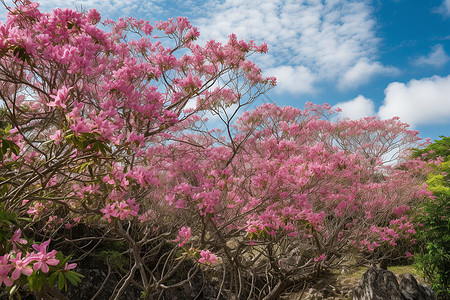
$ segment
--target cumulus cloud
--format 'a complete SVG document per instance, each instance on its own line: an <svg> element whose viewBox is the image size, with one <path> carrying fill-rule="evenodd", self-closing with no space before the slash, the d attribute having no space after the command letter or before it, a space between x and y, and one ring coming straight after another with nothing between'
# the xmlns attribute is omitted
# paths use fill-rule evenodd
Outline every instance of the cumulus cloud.
<svg viewBox="0 0 450 300"><path fill-rule="evenodd" d="M400 72L397 68L390 66L384 66L378 62L371 62L366 58L362 58L352 67L345 72L343 76L339 81L339 88L344 89L350 88L356 86L369 82L373 77L379 74L395 75Z"/></svg>
<svg viewBox="0 0 450 300"><path fill-rule="evenodd" d="M103 18L117 19L118 16L136 16L157 20L165 16L181 14L191 16L191 21L201 31L201 42L213 38L220 41L225 41L230 33L235 33L239 38L247 40L252 39L260 43L267 42L269 46L269 54L254 57L263 69L269 69L278 74L279 91L293 93L310 93L318 85L337 81L345 89L367 83L373 77L392 73L394 68L382 65L377 59L377 55L379 40L376 36L376 21L372 12L373 8L371 1L339 0L253 0L211 0L207 1L179 0L170 1L158 0L68 0L63 2L59 0L40 0L42 9L47 10L60 6L86 9L97 7ZM298 87L299 82L286 75L290 74L305 81Z"/></svg>
<svg viewBox="0 0 450 300"><path fill-rule="evenodd" d="M383 104L379 109L378 114L380 118L385 119L390 118L395 116L399 116L401 120L413 126L424 124L433 124L450 123L450 74L446 77L434 76L429 78L425 78L418 80L412 80L407 83L393 82L385 89L385 98Z"/></svg>
<svg viewBox="0 0 450 300"><path fill-rule="evenodd" d="M366 98L360 95L350 101L337 103L332 109L340 108L342 110L337 115L337 119L344 119L348 118L354 120L362 118L376 115L374 102L370 99Z"/></svg>
<svg viewBox="0 0 450 300"><path fill-rule="evenodd" d="M155 18L163 12L164 10L160 3L163 0L67 0L63 1L59 0L38 0L40 10L44 12L51 11L56 8L67 8L76 9L80 11L88 10L94 8L98 10L101 15L102 19L110 18L111 19L116 19L119 17L135 16L139 13L147 18ZM6 10L0 6L0 12L3 18L6 13ZM5 3L11 7L15 7L11 0L6 0Z"/></svg>
<svg viewBox="0 0 450 300"><path fill-rule="evenodd" d="M275 89L275 92L280 91L287 91L293 93L311 93L313 90L313 84L315 80L314 76L309 69L303 66L281 66L274 68L269 68L265 70L264 74L268 76L275 76L277 79L277 85L278 89Z"/></svg>
<svg viewBox="0 0 450 300"><path fill-rule="evenodd" d="M315 79L313 83L319 83L319 78L324 81L336 80L343 74L347 74L344 82L346 87L354 86L366 83L357 73L365 72L365 75L370 77L394 71L392 67L386 67L376 61L376 54L379 41L375 34L375 21L372 14L372 8L367 1L338 0L329 1L307 0L257 0L253 1L241 0L208 1L205 15L192 23L198 24L203 39L213 38L220 41L225 41L228 34L232 32L242 39L253 39L259 42L267 42L269 46L269 58L259 61L263 68L274 68L278 66L291 65L292 69L281 68L283 75L288 71L308 69ZM289 92L309 92L310 89L298 89L294 87L289 87L290 78L286 76L278 79L279 85L278 89ZM364 71L364 67L368 67L368 71Z"/></svg>
<svg viewBox="0 0 450 300"><path fill-rule="evenodd" d="M442 4L441 5L436 11L438 13L440 13L445 16L448 17L450 16L450 0L443 0Z"/></svg>
<svg viewBox="0 0 450 300"><path fill-rule="evenodd" d="M447 63L450 59L450 58L445 51L442 45L438 44L439 45L434 46L431 52L426 56L422 56L416 59L411 62L415 65L422 66L426 66L441 67Z"/></svg>

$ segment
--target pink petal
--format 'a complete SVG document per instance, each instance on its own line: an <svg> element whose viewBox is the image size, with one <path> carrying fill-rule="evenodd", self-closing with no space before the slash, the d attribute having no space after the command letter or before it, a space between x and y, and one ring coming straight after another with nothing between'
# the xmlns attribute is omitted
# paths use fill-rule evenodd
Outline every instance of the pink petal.
<svg viewBox="0 0 450 300"><path fill-rule="evenodd" d="M27 275L25 276L30 276L33 272L33 270L31 268L27 267L23 268L22 269L22 274Z"/></svg>
<svg viewBox="0 0 450 300"><path fill-rule="evenodd" d="M43 273L48 273L49 269L48 265L45 263L43 263L41 269Z"/></svg>
<svg viewBox="0 0 450 300"><path fill-rule="evenodd" d="M59 260L57 259L49 259L45 262L49 265L55 266L59 264Z"/></svg>
<svg viewBox="0 0 450 300"><path fill-rule="evenodd" d="M13 280L17 280L20 276L21 274L21 270L16 268L13 272L11 276L11 277Z"/></svg>

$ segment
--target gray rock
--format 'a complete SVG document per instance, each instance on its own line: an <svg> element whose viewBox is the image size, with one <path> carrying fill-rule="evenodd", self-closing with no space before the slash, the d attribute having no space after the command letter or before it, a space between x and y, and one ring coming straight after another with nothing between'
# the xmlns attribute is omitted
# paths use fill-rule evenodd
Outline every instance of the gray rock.
<svg viewBox="0 0 450 300"><path fill-rule="evenodd" d="M370 268L364 274L358 286L353 291L353 300L437 300L436 296L430 288L423 284L419 284L415 278L410 274L400 275L401 281L399 285L396 277L392 271Z"/></svg>
<svg viewBox="0 0 450 300"><path fill-rule="evenodd" d="M369 268L363 275L361 280L359 286L354 289L353 294L353 300L406 300L405 296L402 293L394 273L390 271L386 270L378 270L374 268Z"/></svg>
<svg viewBox="0 0 450 300"><path fill-rule="evenodd" d="M400 284L400 288L403 292L409 296L408 300L436 300L436 297L431 289L427 286L423 284L419 284L412 274L406 274L401 276Z"/></svg>

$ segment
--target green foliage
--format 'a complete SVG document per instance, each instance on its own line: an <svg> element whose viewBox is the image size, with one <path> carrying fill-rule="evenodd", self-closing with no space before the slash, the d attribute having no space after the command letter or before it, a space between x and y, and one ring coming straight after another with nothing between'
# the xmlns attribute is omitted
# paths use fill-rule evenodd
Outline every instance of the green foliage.
<svg viewBox="0 0 450 300"><path fill-rule="evenodd" d="M109 261L110 264L113 269L123 269L126 265L128 262L127 258L122 254L118 251L114 250L104 250L100 252L100 257Z"/></svg>
<svg viewBox="0 0 450 300"><path fill-rule="evenodd" d="M423 149L415 149L413 156L414 157L418 157L424 155L422 154L427 154L425 159L435 159L438 157L443 157L445 161L449 161L450 159L450 137L448 137L440 136L441 140L436 140L431 144L427 147Z"/></svg>
<svg viewBox="0 0 450 300"><path fill-rule="evenodd" d="M11 237L11 226L16 225L18 225L19 220L18 219L16 215L16 214L5 211L3 207L3 203L0 203L0 254L2 254L6 253L7 244L9 243L8 241Z"/></svg>
<svg viewBox="0 0 450 300"><path fill-rule="evenodd" d="M6 128L0 128L0 160L3 160L3 158L7 153L10 158L13 152L15 155L19 155L20 148L13 142L6 138L11 128L11 124L7 124Z"/></svg>
<svg viewBox="0 0 450 300"><path fill-rule="evenodd" d="M64 288L67 292L68 281L75 286L78 286L84 276L74 271L66 269L65 266L70 258L70 256L64 258L62 253L58 252L56 256L61 262L56 266L57 270L51 274L48 280L49 287L53 287L57 282L58 289L61 290ZM45 284L47 281L47 277L46 279Z"/></svg>
<svg viewBox="0 0 450 300"><path fill-rule="evenodd" d="M94 132L85 133L83 132L78 135L74 133L71 133L66 136L65 139L73 144L77 149L82 150L86 150L90 146L91 151L100 152L105 156L109 153L111 153L111 149L103 139L100 133Z"/></svg>
<svg viewBox="0 0 450 300"><path fill-rule="evenodd" d="M440 299L450 299L450 179L450 137L441 137L442 139L436 141L425 149L421 150L416 150L414 157L422 156L429 160L434 160L439 157L443 157L443 162L436 166L433 172L430 173L427 182L429 191L432 191L435 198L429 200L423 204L423 214L417 217L417 221L420 225L417 228L419 242L424 246L420 253L415 257L417 264L423 272L426 277L432 282L433 289Z"/></svg>

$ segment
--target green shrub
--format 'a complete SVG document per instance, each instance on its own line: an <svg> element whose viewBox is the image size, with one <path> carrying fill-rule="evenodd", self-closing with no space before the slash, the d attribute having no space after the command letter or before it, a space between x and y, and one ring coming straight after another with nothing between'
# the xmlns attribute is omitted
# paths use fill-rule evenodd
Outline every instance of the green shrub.
<svg viewBox="0 0 450 300"><path fill-rule="evenodd" d="M433 151L425 157L431 160L440 156L444 159L443 162L436 166L435 171L430 174L427 182L429 191L432 191L435 198L428 201L423 204L423 213L416 219L420 226L417 226L418 239L419 243L422 247L419 252L415 257L417 264L428 280L432 283L433 289L440 299L450 299L450 138L446 137L442 137L442 139L430 145L426 149L416 151L416 156Z"/></svg>

